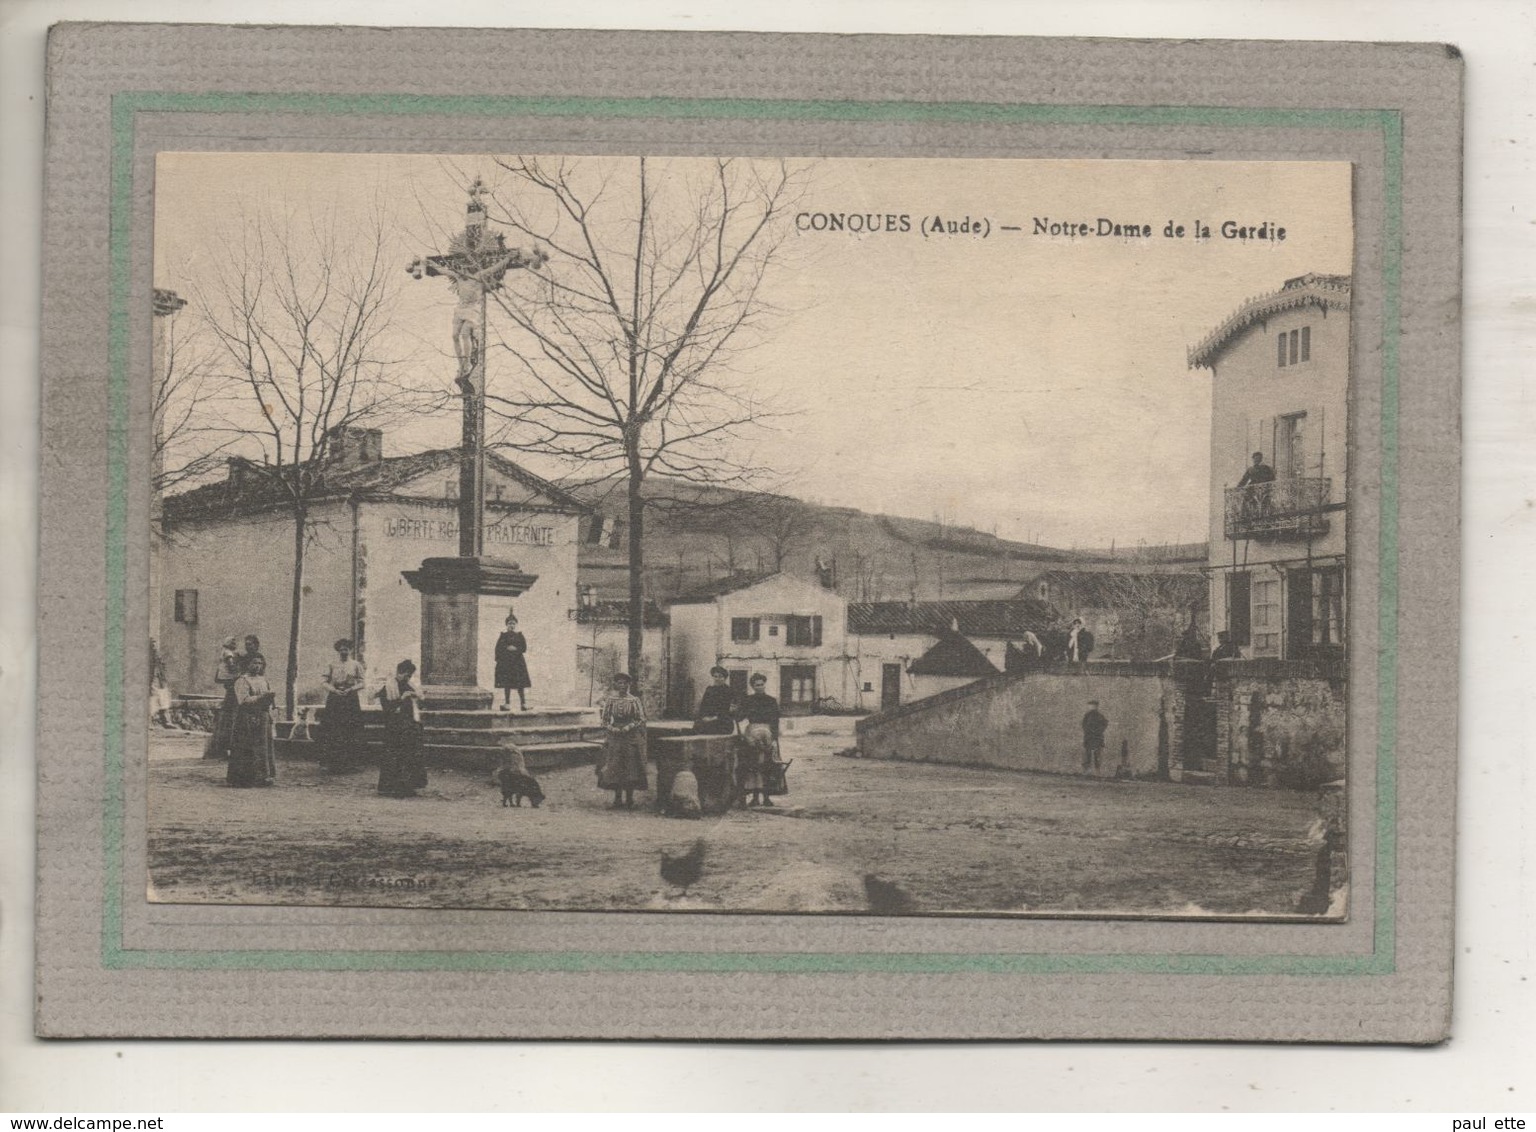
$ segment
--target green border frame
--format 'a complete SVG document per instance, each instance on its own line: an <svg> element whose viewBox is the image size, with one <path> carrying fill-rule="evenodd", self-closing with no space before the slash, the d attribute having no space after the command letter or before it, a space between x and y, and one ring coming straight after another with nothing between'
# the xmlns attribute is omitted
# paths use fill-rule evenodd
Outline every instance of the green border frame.
<svg viewBox="0 0 1536 1132"><path fill-rule="evenodd" d="M183 93L132 91L112 95L111 117L109 408L107 427L105 719L105 902L102 926L102 960L104 968L191 969L770 973L1290 975L1303 976L1387 975L1396 972L1396 803L1399 331L1402 248L1402 131L1400 111L1372 110L1153 106L1076 106L955 102L369 95L302 93ZM1372 952L1355 956L1167 954L720 952L474 951L136 950L123 947L124 719L129 344L134 123L139 113L281 113L483 117L571 117L903 122L950 121L1071 125L1319 128L1377 133L1384 146L1383 367L1381 403L1381 484L1376 856Z"/></svg>

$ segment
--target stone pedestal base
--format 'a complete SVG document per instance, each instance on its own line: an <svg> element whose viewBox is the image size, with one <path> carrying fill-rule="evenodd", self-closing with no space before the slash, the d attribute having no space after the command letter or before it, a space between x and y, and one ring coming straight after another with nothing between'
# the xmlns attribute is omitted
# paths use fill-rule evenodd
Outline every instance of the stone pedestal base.
<svg viewBox="0 0 1536 1132"><path fill-rule="evenodd" d="M479 684L477 667L479 652L479 608L481 595L501 597L520 596L536 582L538 576L523 573L516 564L488 557L426 558L419 570L403 572L406 581L422 595L420 681L425 709L483 711L490 707L495 696Z"/></svg>

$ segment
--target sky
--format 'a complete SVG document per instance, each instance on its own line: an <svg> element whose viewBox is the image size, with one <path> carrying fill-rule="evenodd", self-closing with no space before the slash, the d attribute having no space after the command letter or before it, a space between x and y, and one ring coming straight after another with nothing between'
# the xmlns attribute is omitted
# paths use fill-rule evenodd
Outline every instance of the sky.
<svg viewBox="0 0 1536 1132"><path fill-rule="evenodd" d="M1345 163L823 158L802 163L807 186L786 232L783 256L764 278L761 295L774 312L749 350L729 362L754 396L784 413L769 431L741 441L774 472L771 488L823 503L969 525L1009 537L1068 547L1201 540L1206 526L1211 374L1187 368L1186 350L1246 300L1307 272L1349 274L1353 250L1349 166ZM464 178L479 173L504 192L490 156L162 153L156 171L155 284L193 294L241 216L274 209L300 219L326 214L343 230L363 231L370 208L387 209L401 287L392 332L399 355L452 383L451 292L442 280L412 281L403 268L411 257L440 249L463 218ZM387 454L456 443L457 415L396 428L386 441ZM833 214L891 216L895 232L816 231ZM582 158L591 176L626 174L632 159ZM1151 236L1097 235L1100 220L1151 227ZM491 353L488 386L518 380L514 365ZM1227 220L1270 238L1223 237ZM686 176L690 159L671 158L666 170ZM534 469L558 477L560 468L529 459ZM947 229L968 219L986 234Z"/></svg>

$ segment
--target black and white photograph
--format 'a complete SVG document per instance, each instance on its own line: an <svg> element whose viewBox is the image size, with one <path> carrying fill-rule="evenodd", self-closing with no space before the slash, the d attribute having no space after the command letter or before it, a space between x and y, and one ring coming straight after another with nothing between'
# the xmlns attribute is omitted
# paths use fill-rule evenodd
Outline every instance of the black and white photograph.
<svg viewBox="0 0 1536 1132"><path fill-rule="evenodd" d="M1349 917L1352 166L1346 161L275 153L159 152L154 166L153 421L149 524L151 629L139 678L148 738L147 896L152 903L684 913L1346 921Z"/></svg>

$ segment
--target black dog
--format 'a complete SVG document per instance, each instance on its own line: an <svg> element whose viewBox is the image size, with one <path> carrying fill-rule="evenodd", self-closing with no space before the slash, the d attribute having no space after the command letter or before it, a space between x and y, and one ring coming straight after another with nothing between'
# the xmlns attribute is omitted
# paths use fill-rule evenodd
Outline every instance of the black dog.
<svg viewBox="0 0 1536 1132"><path fill-rule="evenodd" d="M521 806L522 798L527 797L534 808L538 808L544 799L545 795L536 779L528 775L519 773L509 767L503 767L498 770L497 780L501 790L503 806Z"/></svg>

